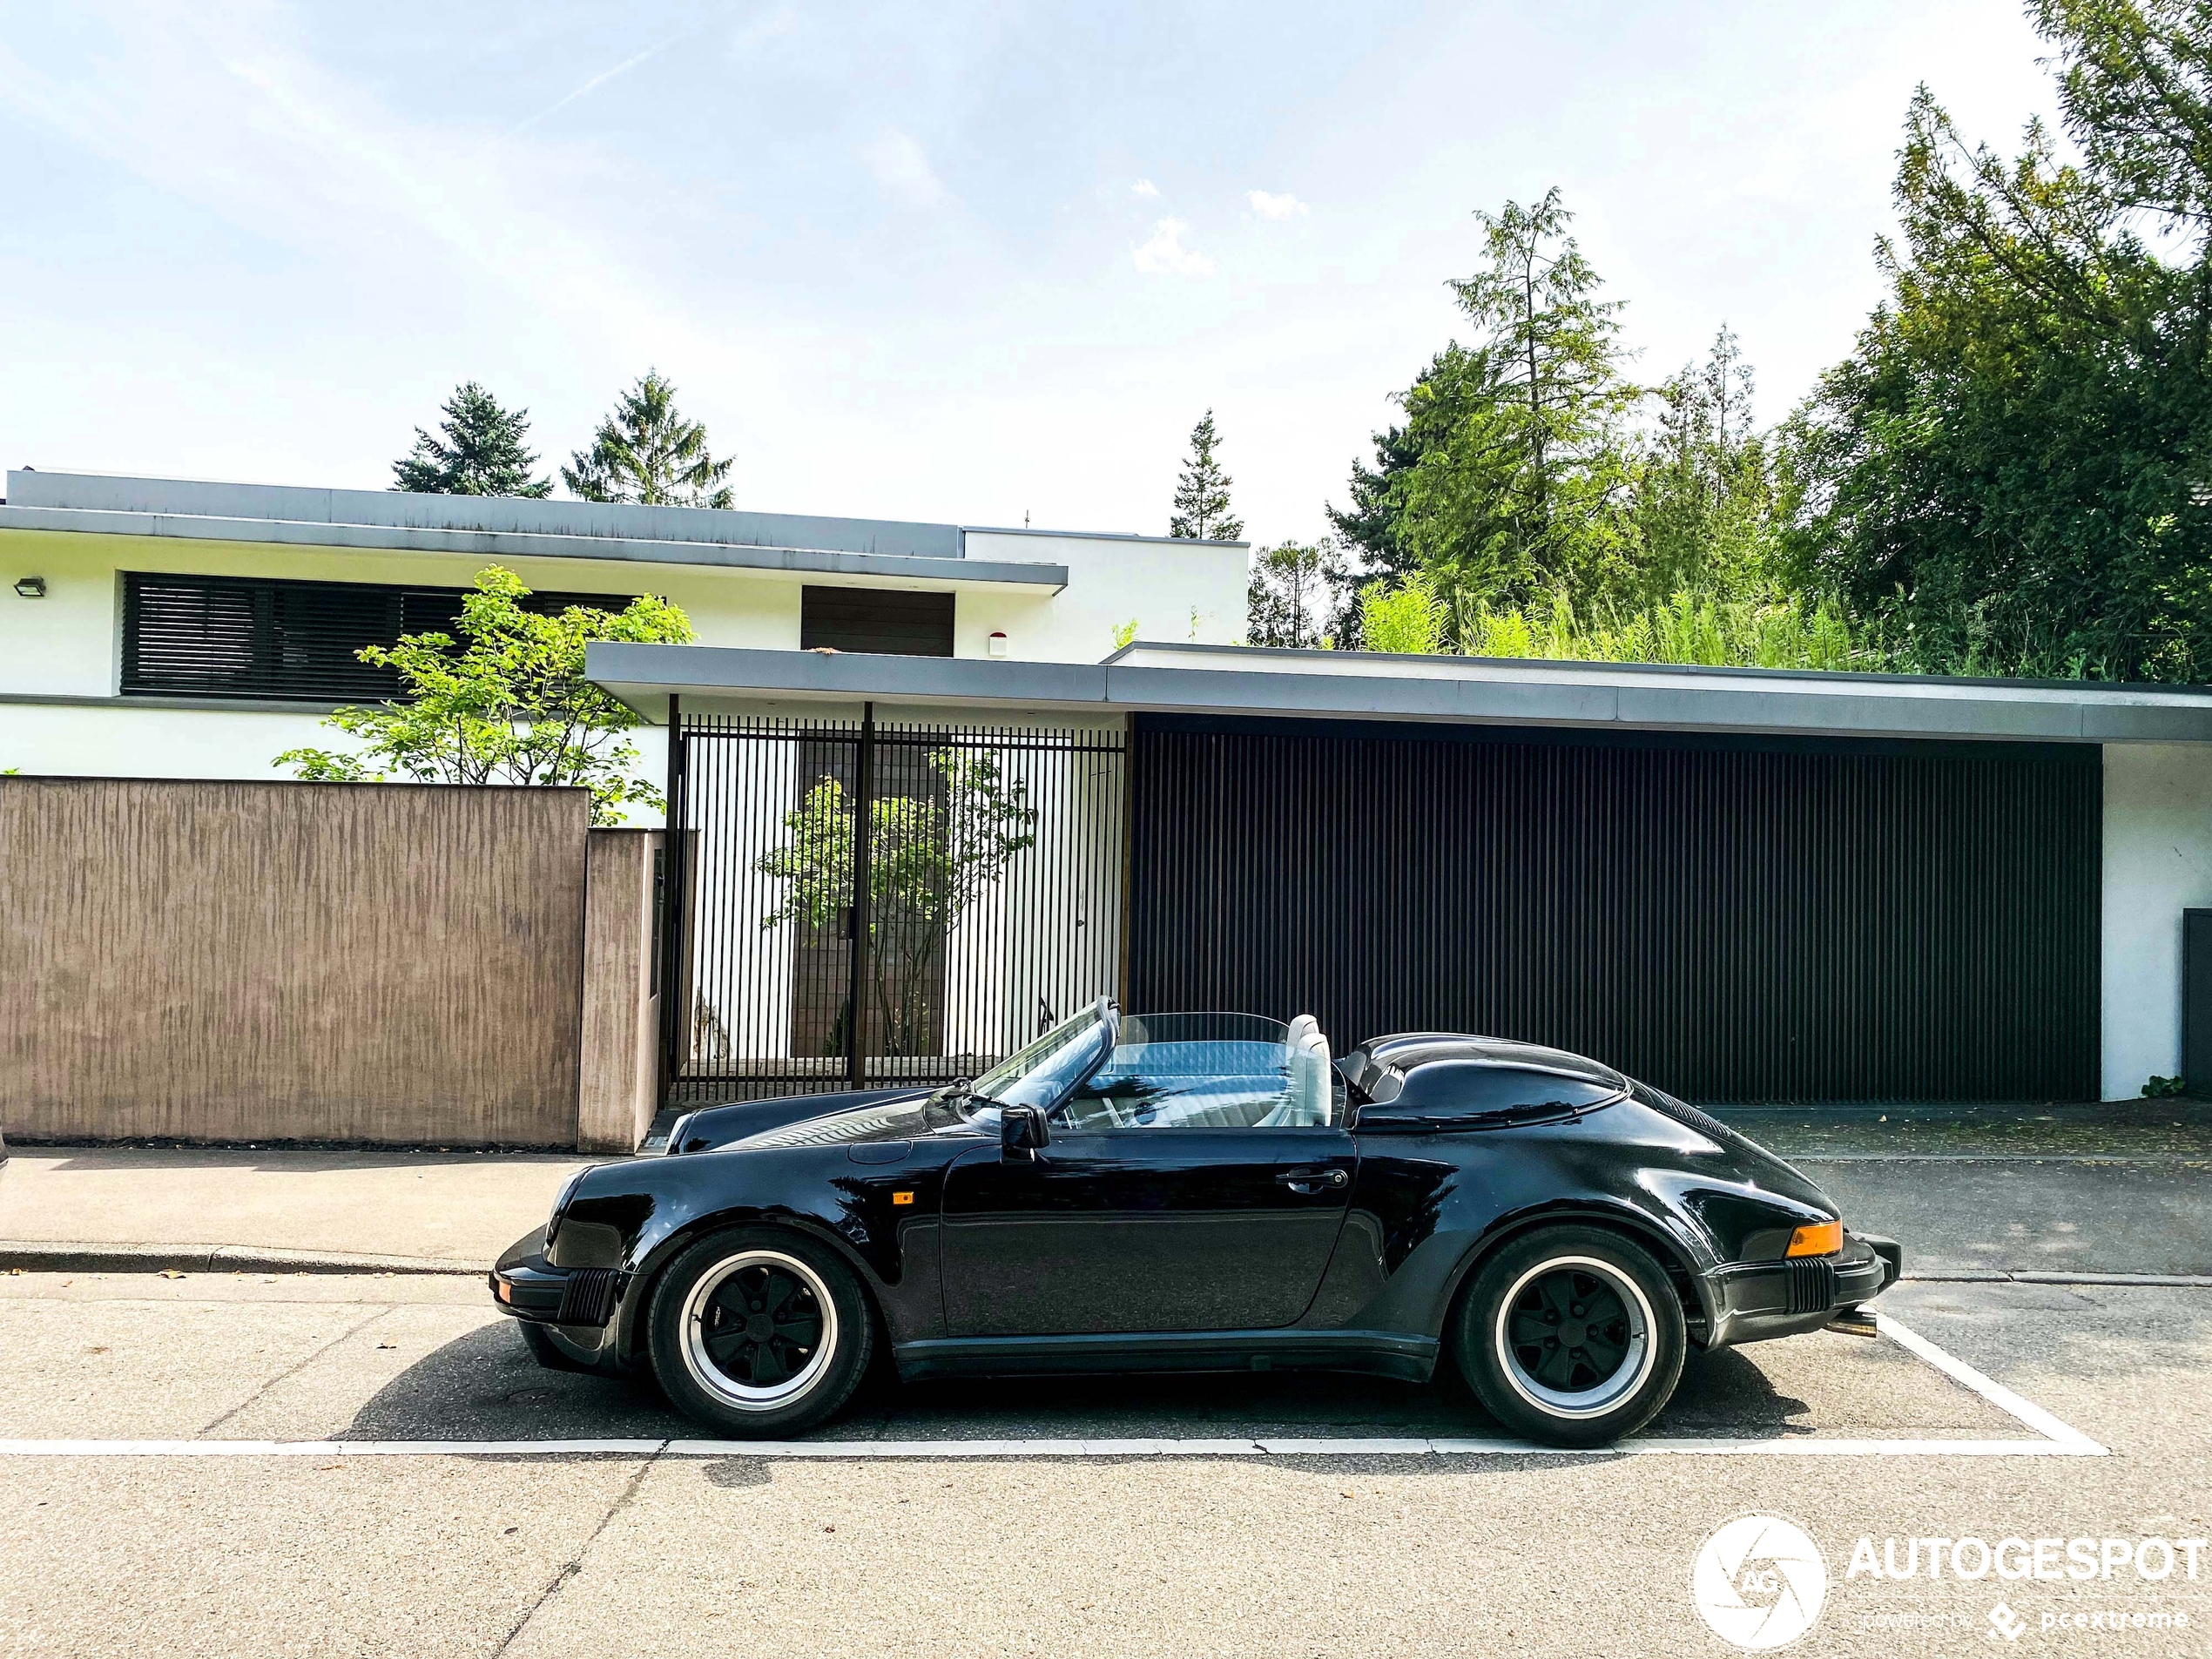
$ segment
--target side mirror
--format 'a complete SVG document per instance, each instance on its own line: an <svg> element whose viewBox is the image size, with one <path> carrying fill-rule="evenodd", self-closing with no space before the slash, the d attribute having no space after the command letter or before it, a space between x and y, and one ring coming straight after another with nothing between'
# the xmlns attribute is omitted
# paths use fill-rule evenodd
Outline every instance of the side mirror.
<svg viewBox="0 0 2212 1659"><path fill-rule="evenodd" d="M1049 1138L1044 1110L1035 1105L1008 1105L1001 1109L1001 1140L1002 1158L1018 1161L1034 1160L1038 1150L1049 1143Z"/></svg>

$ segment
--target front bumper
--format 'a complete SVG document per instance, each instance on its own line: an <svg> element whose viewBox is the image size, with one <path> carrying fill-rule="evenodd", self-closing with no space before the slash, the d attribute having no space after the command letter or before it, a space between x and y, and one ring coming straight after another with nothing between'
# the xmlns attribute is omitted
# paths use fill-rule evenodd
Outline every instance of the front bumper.
<svg viewBox="0 0 2212 1659"><path fill-rule="evenodd" d="M1902 1251L1895 1240L1845 1231L1844 1248L1834 1256L1727 1264L1713 1274L1716 1320L1708 1346L1714 1348L1781 1337L1823 1327L1838 1314L1857 1308L1878 1295L1902 1275Z"/></svg>
<svg viewBox="0 0 2212 1659"><path fill-rule="evenodd" d="M629 1277L614 1268L568 1269L552 1264L545 1257L543 1228L510 1245L487 1278L496 1309L523 1322L525 1338L539 1361L555 1368L612 1372L621 1369L614 1325Z"/></svg>

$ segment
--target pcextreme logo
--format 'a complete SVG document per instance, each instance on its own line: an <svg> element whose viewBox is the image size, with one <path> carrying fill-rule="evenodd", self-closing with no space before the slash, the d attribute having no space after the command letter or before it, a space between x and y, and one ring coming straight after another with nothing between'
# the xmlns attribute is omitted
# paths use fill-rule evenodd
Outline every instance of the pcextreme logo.
<svg viewBox="0 0 2212 1659"><path fill-rule="evenodd" d="M1817 1548L1804 1530L1784 1517L1754 1512L1727 1521L1704 1541L1693 1563L1690 1584L1691 1598L1704 1622L1725 1642L1748 1651L1765 1651L1784 1646L1809 1632L1819 1616L1827 1592L1827 1568Z"/></svg>

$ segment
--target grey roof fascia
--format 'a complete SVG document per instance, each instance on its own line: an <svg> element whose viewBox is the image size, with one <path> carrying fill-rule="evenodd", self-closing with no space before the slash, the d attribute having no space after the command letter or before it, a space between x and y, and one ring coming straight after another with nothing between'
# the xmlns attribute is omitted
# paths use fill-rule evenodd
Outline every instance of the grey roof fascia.
<svg viewBox="0 0 2212 1659"><path fill-rule="evenodd" d="M962 556L961 531L952 524L629 503L314 488L23 469L8 473L7 500L17 505L183 516L368 525L398 529L553 535L638 541L801 549L880 556L956 558Z"/></svg>
<svg viewBox="0 0 2212 1659"><path fill-rule="evenodd" d="M0 529L47 530L319 549L671 565L799 574L1064 589L1069 579L1066 565L739 544L487 530L459 530L322 522L154 514L116 510L19 506L11 500L0 507Z"/></svg>

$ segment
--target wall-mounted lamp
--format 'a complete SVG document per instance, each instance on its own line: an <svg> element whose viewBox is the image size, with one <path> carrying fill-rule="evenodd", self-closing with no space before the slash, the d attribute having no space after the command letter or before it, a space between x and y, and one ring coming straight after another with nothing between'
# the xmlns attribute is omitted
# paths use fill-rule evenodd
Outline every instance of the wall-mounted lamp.
<svg viewBox="0 0 2212 1659"><path fill-rule="evenodd" d="M27 577L16 580L13 590L20 597L31 599L46 597L47 589L45 579L40 577Z"/></svg>
<svg viewBox="0 0 2212 1659"><path fill-rule="evenodd" d="M1008 644L1007 635L1001 631L995 631L988 636L987 645L988 654L993 657L1002 658L1008 655Z"/></svg>

